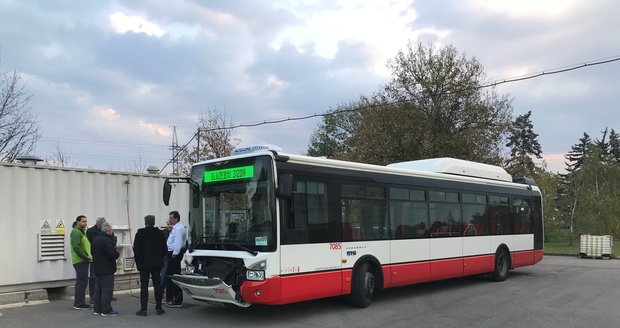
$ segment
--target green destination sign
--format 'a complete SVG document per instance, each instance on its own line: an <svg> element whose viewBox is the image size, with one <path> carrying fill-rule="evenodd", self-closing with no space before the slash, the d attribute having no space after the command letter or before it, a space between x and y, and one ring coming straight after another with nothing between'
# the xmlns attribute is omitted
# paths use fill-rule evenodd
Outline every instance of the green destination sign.
<svg viewBox="0 0 620 328"><path fill-rule="evenodd" d="M254 166L252 165L240 167L231 168L209 171L204 172L204 183L209 183L240 179L251 178L254 176Z"/></svg>

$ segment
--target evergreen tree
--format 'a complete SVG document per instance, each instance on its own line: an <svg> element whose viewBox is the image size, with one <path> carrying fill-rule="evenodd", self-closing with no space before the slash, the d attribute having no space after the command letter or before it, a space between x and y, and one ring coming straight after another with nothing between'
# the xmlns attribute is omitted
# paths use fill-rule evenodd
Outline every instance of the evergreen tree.
<svg viewBox="0 0 620 328"><path fill-rule="evenodd" d="M537 139L538 135L534 132L532 123L530 119L531 111L528 111L526 114L518 116L513 123L508 140L508 142L506 146L510 148L510 157L507 162L507 170L514 176L528 176L532 177L535 175L536 167L531 157L534 156L540 160L542 154L541 147Z"/></svg>
<svg viewBox="0 0 620 328"><path fill-rule="evenodd" d="M609 154L610 146L610 144L607 139L608 130L607 126L604 131L601 131L602 135L603 134L601 139L596 139L593 145L597 147L599 151L597 153L601 159L606 159Z"/></svg>
<svg viewBox="0 0 620 328"><path fill-rule="evenodd" d="M579 140L579 143L571 146L571 150L565 157L569 162L565 162L566 166L566 171L570 173L579 170L583 163L588 152L592 145L592 142L589 135L585 131L583 135Z"/></svg>
<svg viewBox="0 0 620 328"><path fill-rule="evenodd" d="M614 159L616 163L620 162L620 134L616 133L614 129L613 128L610 132L609 137L609 152L610 156Z"/></svg>
<svg viewBox="0 0 620 328"><path fill-rule="evenodd" d="M564 157L569 161L565 163L567 174L561 174L559 178L558 189L556 196L556 204L558 211L559 218L569 230L569 245L572 246L574 234L576 232L575 213L579 204L580 191L582 186L583 175L581 169L593 145L589 135L584 132L583 136L579 139L579 143L572 146L570 152Z"/></svg>

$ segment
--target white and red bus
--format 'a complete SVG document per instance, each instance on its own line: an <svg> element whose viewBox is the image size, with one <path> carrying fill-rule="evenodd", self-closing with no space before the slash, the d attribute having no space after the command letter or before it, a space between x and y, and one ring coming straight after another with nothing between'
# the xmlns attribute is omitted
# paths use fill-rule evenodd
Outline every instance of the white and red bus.
<svg viewBox="0 0 620 328"><path fill-rule="evenodd" d="M191 177L167 181L164 186L164 203L170 197L170 183L189 181L192 194L188 223L188 251L185 258L186 274L173 276L173 280L193 299L245 306L253 304L283 304L347 294L354 306L368 307L376 291L386 288L485 273L492 280L503 281L510 269L535 264L543 258L543 234L541 192L530 178L516 182L500 167L447 158L408 162L381 166L287 154L269 146L249 146L235 150L231 156L198 163L192 166Z"/></svg>

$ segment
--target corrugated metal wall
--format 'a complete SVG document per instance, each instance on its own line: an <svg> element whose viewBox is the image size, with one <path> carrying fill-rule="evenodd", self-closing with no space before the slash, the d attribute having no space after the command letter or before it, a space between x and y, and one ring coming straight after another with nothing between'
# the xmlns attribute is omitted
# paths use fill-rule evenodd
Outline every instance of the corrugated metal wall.
<svg viewBox="0 0 620 328"><path fill-rule="evenodd" d="M0 292L6 292L53 285L54 281L58 282L75 278L75 274L71 261L69 237L72 223L78 215L83 214L89 218L89 227L94 224L97 217L102 216L106 217L107 221L116 226L124 226L130 229L126 235L132 239L138 229L144 226L143 216L153 213L156 217L156 225L163 226L170 210L178 210L181 214L182 222L187 224L188 206L188 186L184 184L174 185L170 204L167 208L162 201L162 188L165 177L154 175L52 167L46 166L0 163ZM38 238L45 220L49 222L53 231L60 219L65 223L65 250L66 260L39 261L38 252ZM117 229L117 234L124 232Z"/></svg>

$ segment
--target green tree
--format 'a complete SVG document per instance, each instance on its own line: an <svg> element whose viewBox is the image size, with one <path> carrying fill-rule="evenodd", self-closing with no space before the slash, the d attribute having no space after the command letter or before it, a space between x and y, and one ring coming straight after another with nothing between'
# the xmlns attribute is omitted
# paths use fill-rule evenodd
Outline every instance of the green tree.
<svg viewBox="0 0 620 328"><path fill-rule="evenodd" d="M352 152L350 141L351 137L355 134L361 117L361 113L358 109L368 102L362 96L357 103L352 103L338 106L335 110L331 110L329 114L324 116L322 122L313 133L310 139L310 143L307 154L314 157L324 156L328 158L343 159L348 158Z"/></svg>
<svg viewBox="0 0 620 328"><path fill-rule="evenodd" d="M579 220L576 222L577 230L582 233L597 234L610 234L618 236L620 232L620 208L618 205L620 202L620 165L612 165L604 160L605 156L602 149L598 147L594 147L588 157L586 157L580 170L581 180L578 205L575 210L575 216Z"/></svg>
<svg viewBox="0 0 620 328"><path fill-rule="evenodd" d="M534 175L535 180L542 193L543 214L544 224L545 241L549 241L549 235L554 235L562 230L562 222L557 215L556 206L556 200L555 196L557 192L558 184L558 176L548 171L544 162L541 167L537 169Z"/></svg>
<svg viewBox="0 0 620 328"><path fill-rule="evenodd" d="M355 104L360 113L354 119L344 122L329 122L326 117L314 136L320 135L324 131L344 132L340 138L326 139L332 142L326 149L337 151L333 154L318 151L321 145L326 145L325 138L312 138L308 154L349 158L359 161L378 164L435 157L452 157L496 164L501 162L502 139L510 126L511 112L511 102L504 96L499 96L493 88L481 88L485 83L485 75L482 65L474 58L468 58L451 46L439 48L419 43L409 43L405 51L401 51L387 63L392 72L392 80L370 99L365 99Z"/></svg>
<svg viewBox="0 0 620 328"><path fill-rule="evenodd" d="M531 111L526 112L528 113L518 116L513 122L506 146L510 148L510 157L507 162L507 171L514 176L527 176L532 177L535 175L536 167L531 156L541 159L542 152L541 147L537 139L538 135L534 132L532 123L530 119Z"/></svg>

